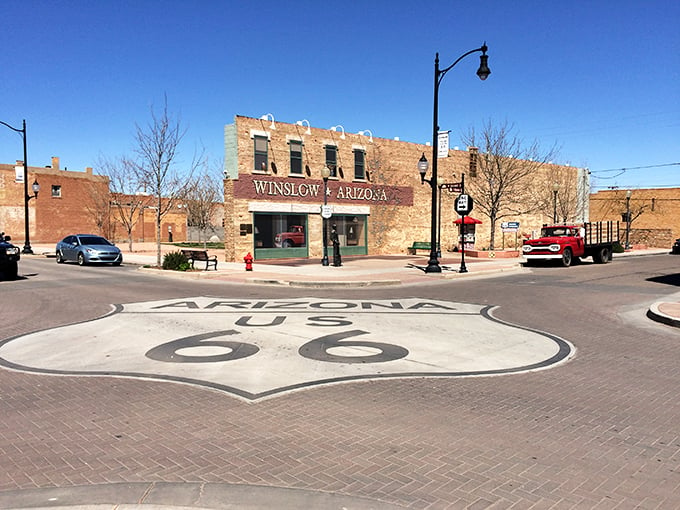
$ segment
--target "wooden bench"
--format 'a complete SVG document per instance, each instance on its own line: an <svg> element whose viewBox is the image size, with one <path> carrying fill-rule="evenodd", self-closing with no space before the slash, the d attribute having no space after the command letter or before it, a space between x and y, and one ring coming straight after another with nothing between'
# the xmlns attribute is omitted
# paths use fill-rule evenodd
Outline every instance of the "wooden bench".
<svg viewBox="0 0 680 510"><path fill-rule="evenodd" d="M409 254L416 254L417 250L426 250L429 252L431 249L431 243L429 242L414 242L411 246L407 248Z"/></svg>
<svg viewBox="0 0 680 510"><path fill-rule="evenodd" d="M187 250L183 249L181 250L187 260L191 262L192 269L194 269L194 263L197 261L206 263L205 271L209 270L210 266L213 266L216 271L217 269L217 256L209 257L206 250Z"/></svg>

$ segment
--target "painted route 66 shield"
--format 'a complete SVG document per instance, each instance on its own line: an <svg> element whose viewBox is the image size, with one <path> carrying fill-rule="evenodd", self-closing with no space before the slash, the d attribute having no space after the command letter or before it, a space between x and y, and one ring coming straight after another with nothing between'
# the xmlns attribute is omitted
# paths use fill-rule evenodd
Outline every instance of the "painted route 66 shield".
<svg viewBox="0 0 680 510"><path fill-rule="evenodd" d="M478 305L415 298L388 300L360 300L305 298L285 300L246 300L198 297L118 305L112 313L98 319L6 340L0 344L0 364L11 369L43 373L102 376L111 375L183 382L218 389L250 401L285 391L342 381L387 377L492 375L542 369L568 359L574 348L562 338L501 322L493 317L492 308Z"/></svg>

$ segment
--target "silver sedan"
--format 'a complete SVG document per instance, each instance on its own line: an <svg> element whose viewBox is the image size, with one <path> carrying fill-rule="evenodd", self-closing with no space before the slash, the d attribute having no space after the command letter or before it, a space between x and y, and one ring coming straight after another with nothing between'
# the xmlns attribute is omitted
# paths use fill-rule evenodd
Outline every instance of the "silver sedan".
<svg viewBox="0 0 680 510"><path fill-rule="evenodd" d="M75 235L69 235L56 244L56 259L57 263L62 263L68 261L74 261L81 265L100 263L109 263L115 265L120 265L123 260L122 254L119 248L106 239L100 236L88 234L79 234Z"/></svg>

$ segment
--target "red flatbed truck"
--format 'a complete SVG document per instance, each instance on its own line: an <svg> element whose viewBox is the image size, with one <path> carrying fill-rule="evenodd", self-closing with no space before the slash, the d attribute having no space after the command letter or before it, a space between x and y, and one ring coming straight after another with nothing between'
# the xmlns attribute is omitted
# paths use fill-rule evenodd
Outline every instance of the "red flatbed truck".
<svg viewBox="0 0 680 510"><path fill-rule="evenodd" d="M612 260L612 254L615 244L619 243L619 222L606 221L580 224L558 225L544 225L541 231L541 237L536 239L528 239L524 241L522 250L528 266L534 261L543 260L559 260L564 267L568 267L575 261L584 257L592 257L594 262L603 264Z"/></svg>

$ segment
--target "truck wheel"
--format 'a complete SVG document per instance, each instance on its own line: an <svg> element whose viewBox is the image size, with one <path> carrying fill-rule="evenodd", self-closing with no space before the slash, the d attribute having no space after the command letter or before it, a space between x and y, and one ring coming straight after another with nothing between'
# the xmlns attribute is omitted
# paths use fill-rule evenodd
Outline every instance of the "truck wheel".
<svg viewBox="0 0 680 510"><path fill-rule="evenodd" d="M564 267L568 267L571 265L572 261L572 252L570 248L565 248L563 252L561 261L563 266Z"/></svg>
<svg viewBox="0 0 680 510"><path fill-rule="evenodd" d="M284 248L288 248L293 247L293 243L291 240L287 239L283 241L282 245Z"/></svg>
<svg viewBox="0 0 680 510"><path fill-rule="evenodd" d="M601 264L605 264L609 262L610 258L610 252L608 247L601 247L596 253L594 257L595 264L596 263Z"/></svg>

